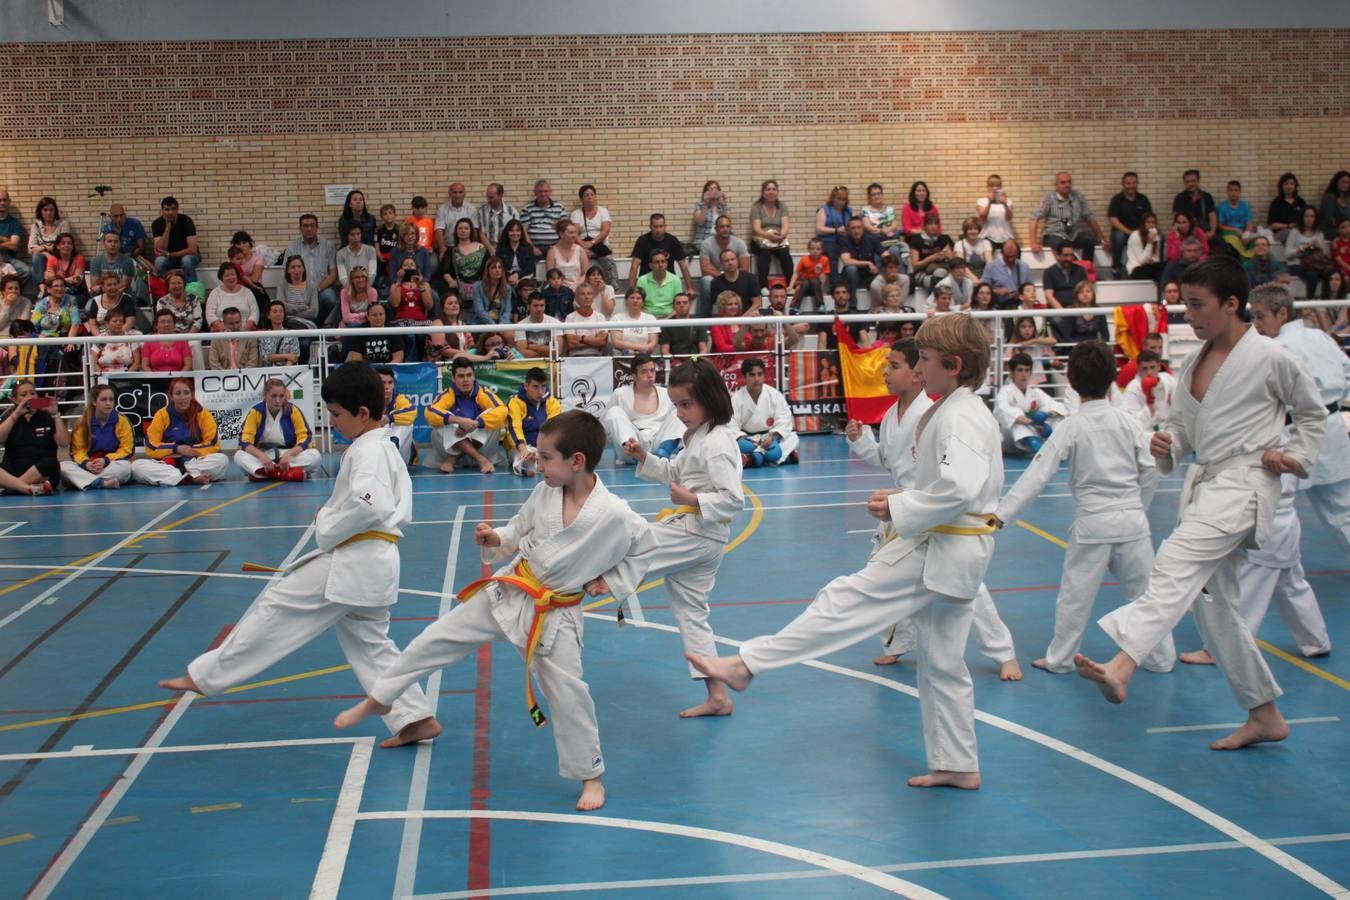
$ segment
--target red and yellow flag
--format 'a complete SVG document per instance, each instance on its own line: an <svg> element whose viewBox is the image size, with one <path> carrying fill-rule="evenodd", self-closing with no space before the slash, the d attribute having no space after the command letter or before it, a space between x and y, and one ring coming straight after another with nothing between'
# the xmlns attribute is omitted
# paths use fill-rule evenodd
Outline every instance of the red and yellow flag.
<svg viewBox="0 0 1350 900"><path fill-rule="evenodd" d="M888 392L885 380L885 371L889 356L889 345L880 344L865 349L858 346L841 319L835 317L834 328L839 347L840 366L848 417L870 425L879 423L895 400Z"/></svg>

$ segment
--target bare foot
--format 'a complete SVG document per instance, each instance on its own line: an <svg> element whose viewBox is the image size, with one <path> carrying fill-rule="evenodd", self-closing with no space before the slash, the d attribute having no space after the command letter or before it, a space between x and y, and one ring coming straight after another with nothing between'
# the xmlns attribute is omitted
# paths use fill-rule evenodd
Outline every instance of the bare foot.
<svg viewBox="0 0 1350 900"><path fill-rule="evenodd" d="M1216 665L1214 660L1207 650L1201 649L1201 650L1182 653L1177 656L1178 660L1185 664L1198 665Z"/></svg>
<svg viewBox="0 0 1350 900"><path fill-rule="evenodd" d="M452 474L456 466L456 460L452 457L448 457L440 463L439 468L442 473Z"/></svg>
<svg viewBox="0 0 1350 900"><path fill-rule="evenodd" d="M942 770L936 770L924 775L910 777L907 782L910 786L923 788L948 786L966 790L977 790L981 784L981 779L978 772L958 772Z"/></svg>
<svg viewBox="0 0 1350 900"><path fill-rule="evenodd" d="M495 473L495 467L493 463L487 459L483 459L480 463L480 474L489 475Z"/></svg>
<svg viewBox="0 0 1350 900"><path fill-rule="evenodd" d="M203 693L190 676L185 674L176 678L162 680L157 684L161 687L171 691L187 691L194 692L199 694Z"/></svg>
<svg viewBox="0 0 1350 900"><path fill-rule="evenodd" d="M1015 659L1003 662L1000 669L1000 679L1003 681L1018 681L1022 680L1023 674L1019 664Z"/></svg>
<svg viewBox="0 0 1350 900"><path fill-rule="evenodd" d="M733 702L726 696L718 698L710 697L703 703L684 710L679 713L681 718L686 718L710 716L724 716L731 715L733 711Z"/></svg>
<svg viewBox="0 0 1350 900"><path fill-rule="evenodd" d="M601 778L597 777L583 781L583 789L576 805L577 811L590 811L601 808L605 801L605 790Z"/></svg>
<svg viewBox="0 0 1350 900"><path fill-rule="evenodd" d="M334 728L341 729L352 727L369 715L386 715L392 707L380 703L368 697L359 703L338 715L334 721Z"/></svg>
<svg viewBox="0 0 1350 900"><path fill-rule="evenodd" d="M880 666L887 666L897 664L900 658L900 654L883 654L872 661L873 665Z"/></svg>
<svg viewBox="0 0 1350 900"><path fill-rule="evenodd" d="M397 734L380 742L380 748L390 749L402 746L436 738L443 729L434 717L427 717L404 726Z"/></svg>
<svg viewBox="0 0 1350 900"><path fill-rule="evenodd" d="M105 489L120 489L121 486L121 482L115 478L102 478L102 487Z"/></svg>
<svg viewBox="0 0 1350 900"><path fill-rule="evenodd" d="M753 675L745 665L740 656L705 658L686 653L686 659L697 669L704 674L725 684L736 692L744 691L749 685Z"/></svg>
<svg viewBox="0 0 1350 900"><path fill-rule="evenodd" d="M1074 663L1080 676L1097 684L1104 697L1113 704L1123 703L1126 699L1129 675L1122 672L1118 662L1124 654L1119 654L1106 664L1096 663L1081 653L1074 656Z"/></svg>
<svg viewBox="0 0 1350 900"><path fill-rule="evenodd" d="M1045 671L1049 671L1047 667L1046 658L1039 658L1034 660L1033 660L1031 665L1035 668Z"/></svg>
<svg viewBox="0 0 1350 900"><path fill-rule="evenodd" d="M1214 750L1232 750L1241 749L1255 743L1283 741L1289 735L1289 728L1278 708L1271 702L1250 711L1247 722L1230 735L1212 743L1209 747Z"/></svg>

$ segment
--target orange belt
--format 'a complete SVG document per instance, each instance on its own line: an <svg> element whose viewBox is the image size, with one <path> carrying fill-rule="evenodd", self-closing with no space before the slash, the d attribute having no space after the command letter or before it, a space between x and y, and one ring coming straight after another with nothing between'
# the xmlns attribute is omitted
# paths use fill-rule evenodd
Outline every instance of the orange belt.
<svg viewBox="0 0 1350 900"><path fill-rule="evenodd" d="M547 719L539 708L534 695L530 671L530 663L541 637L546 616L551 609L578 606L584 598L584 592L561 593L548 588L534 575L527 560L523 558L516 563L512 574L487 576L472 582L458 592L457 597L462 602L466 602L488 584L493 582L516 587L534 600L534 614L528 633L525 652L525 664L526 668L525 685L527 706L530 716L537 728L546 724Z"/></svg>

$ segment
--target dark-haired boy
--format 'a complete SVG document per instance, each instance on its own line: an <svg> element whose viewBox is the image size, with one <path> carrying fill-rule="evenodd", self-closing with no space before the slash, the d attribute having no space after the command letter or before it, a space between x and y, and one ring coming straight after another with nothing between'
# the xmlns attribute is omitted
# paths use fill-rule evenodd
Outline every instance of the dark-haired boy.
<svg viewBox="0 0 1350 900"><path fill-rule="evenodd" d="M513 449L512 468L516 476L531 477L537 475L538 461L537 446L540 430L545 422L554 418L562 412L561 404L548 390L548 374L544 368L535 367L528 370L523 383L516 394L508 400L507 438L509 446Z"/></svg>
<svg viewBox="0 0 1350 900"><path fill-rule="evenodd" d="M183 676L159 682L166 689L214 695L247 680L297 650L331 627L336 629L339 645L365 691L371 689L380 673L398 657L398 649L388 636L389 606L396 602L400 570L398 542L412 515L412 487L405 466L380 423L379 411L385 406L381 377L365 362L342 365L326 379L321 390L333 427L351 444L344 453L331 496L315 517L316 550L294 561L245 614L220 646L194 659ZM414 684L394 695L383 716L392 736L380 745L388 748L435 737L441 730L421 689Z"/></svg>
<svg viewBox="0 0 1350 900"><path fill-rule="evenodd" d="M1124 596L1132 600L1145 591L1154 555L1146 512L1157 483L1157 468L1148 450L1148 437L1131 415L1111 405L1107 399L1116 372L1112 351L1098 340L1076 344L1068 358L1068 382L1081 398L1081 409L1058 425L996 510L999 526L1013 520L1040 494L1066 458L1069 464L1069 485L1077 503L1057 601L1054 634L1045 656L1032 662L1034 667L1058 674L1070 672L1102 580L1108 568L1118 579ZM1169 634L1142 663L1150 671L1169 672L1175 664L1175 650Z"/></svg>
<svg viewBox="0 0 1350 900"><path fill-rule="evenodd" d="M561 776L584 782L576 809L591 810L604 805L603 763L594 704L582 675L583 592L627 596L638 588L656 543L646 522L621 499L609 492L593 471L605 449L606 435L600 422L584 410L569 410L548 421L539 430L537 452L541 481L507 524L497 530L484 521L474 531L485 564L506 563L491 576L471 583L458 593L462 602L420 634L368 690L368 698L337 717L335 727L347 729L371 713L384 714L399 695L427 674L454 663L482 644L508 640L526 657L526 700L536 726L546 722L533 697L530 679L536 680L552 715Z"/></svg>
<svg viewBox="0 0 1350 900"><path fill-rule="evenodd" d="M495 393L477 383L473 361L458 356L452 363L452 385L425 410L425 417L432 430L432 444L445 455L439 469L447 473L452 472L462 456L467 456L479 466L481 474L492 474L502 431L507 419L507 410Z"/></svg>
<svg viewBox="0 0 1350 900"><path fill-rule="evenodd" d="M1146 349L1139 351L1136 361L1137 373L1122 390L1119 407L1137 421L1146 432L1158 430L1166 423L1176 392L1176 378L1163 370L1161 355L1154 351Z"/></svg>

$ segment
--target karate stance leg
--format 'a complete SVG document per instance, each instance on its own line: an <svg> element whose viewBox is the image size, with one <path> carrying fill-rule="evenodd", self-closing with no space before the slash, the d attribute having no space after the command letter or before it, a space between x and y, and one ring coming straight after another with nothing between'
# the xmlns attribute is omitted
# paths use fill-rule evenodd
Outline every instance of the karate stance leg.
<svg viewBox="0 0 1350 900"><path fill-rule="evenodd" d="M1148 590L1150 572L1154 561L1154 552L1150 537L1142 537L1134 541L1111 545L1108 569L1116 578L1125 597L1131 600L1144 594ZM1170 631L1155 648L1140 661L1140 666L1151 672L1160 673L1170 673L1176 665L1177 657L1173 636Z"/></svg>
<svg viewBox="0 0 1350 900"><path fill-rule="evenodd" d="M1341 541L1343 548L1350 550L1350 479L1344 479L1334 483L1310 486L1306 492L1307 499L1318 516Z"/></svg>
<svg viewBox="0 0 1350 900"><path fill-rule="evenodd" d="M1085 544L1071 539L1065 556L1060 589L1056 603L1053 636L1043 660L1034 664L1056 674L1074 671L1073 658L1079 651L1094 603L1111 558L1112 544ZM1148 571L1145 567L1144 578L1146 584Z"/></svg>
<svg viewBox="0 0 1350 900"><path fill-rule="evenodd" d="M975 733L973 684L964 656L973 616L973 602L929 593L930 602L914 616L918 637L918 668L917 679L928 767L934 772L976 773L979 768Z"/></svg>
<svg viewBox="0 0 1350 900"><path fill-rule="evenodd" d="M402 651L368 691L369 698L390 707L407 689L430 673L453 664L483 644L506 639L492 614L491 601L485 593L456 606L429 626Z"/></svg>
<svg viewBox="0 0 1350 900"><path fill-rule="evenodd" d="M546 702L549 725L553 729L558 758L560 776L583 781L601 776L604 771L595 706L583 676L580 639L574 624L568 621L560 623L547 654L536 652L532 665L532 673Z"/></svg>
<svg viewBox="0 0 1350 900"><path fill-rule="evenodd" d="M1307 581L1301 562L1296 562L1292 567L1278 570L1272 593L1276 609L1285 623L1301 652L1305 656L1320 656L1331 652L1331 641L1315 593ZM1252 620L1244 614L1244 618L1250 626ZM1257 633L1258 627L1252 627L1253 636Z"/></svg>
<svg viewBox="0 0 1350 900"><path fill-rule="evenodd" d="M377 682L381 674L399 658L399 650L388 634L390 616L388 607L347 607L346 614L335 623L336 636L345 656L364 691L369 692ZM433 716L432 708L421 687L414 682L393 702L391 712L382 718L391 734L396 735L406 726Z"/></svg>
<svg viewBox="0 0 1350 900"><path fill-rule="evenodd" d="M1275 680L1248 627L1238 612L1236 600L1239 594L1236 572L1240 557L1229 557L1220 563L1208 584L1208 593L1195 601L1193 609L1202 640L1227 680L1235 699L1243 710L1251 710L1274 701L1282 692Z"/></svg>
<svg viewBox="0 0 1350 900"><path fill-rule="evenodd" d="M983 655L1001 666L1001 680L1021 680L1021 670L1017 664L1014 643L1010 631L999 615L987 586L981 583L972 603L972 617L977 647Z"/></svg>

